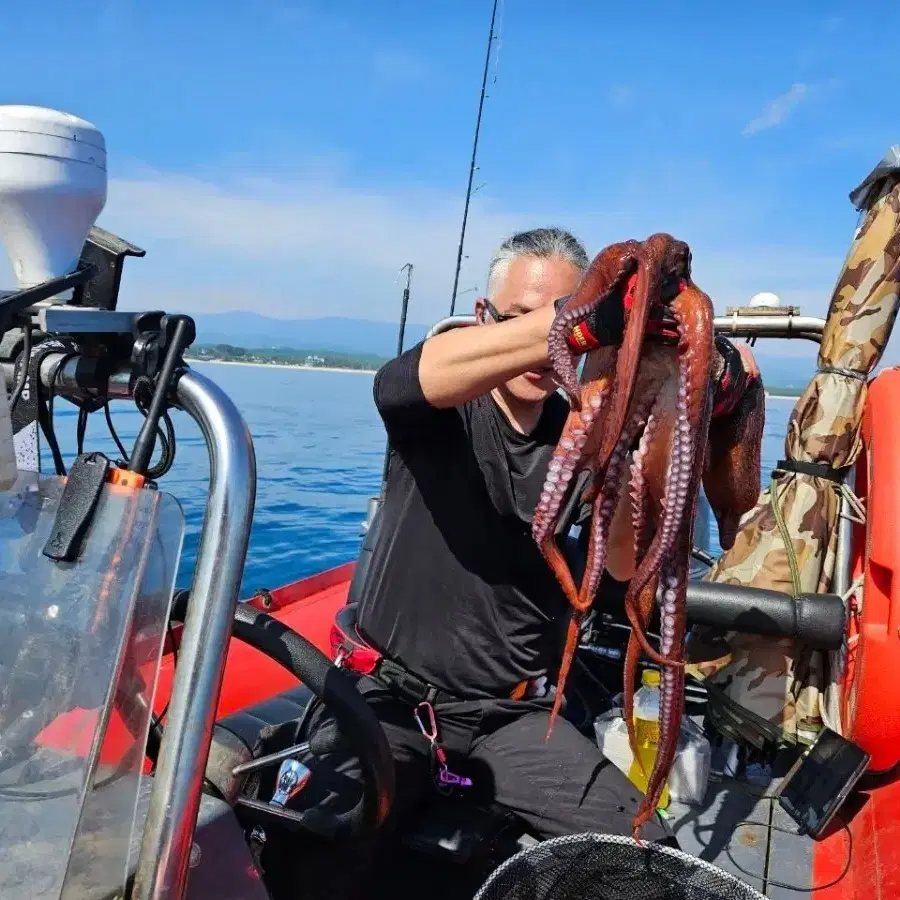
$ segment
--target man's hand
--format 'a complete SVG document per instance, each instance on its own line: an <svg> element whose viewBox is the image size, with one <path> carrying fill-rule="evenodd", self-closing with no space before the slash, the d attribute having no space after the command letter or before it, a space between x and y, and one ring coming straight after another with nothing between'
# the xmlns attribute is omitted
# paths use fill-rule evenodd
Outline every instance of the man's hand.
<svg viewBox="0 0 900 900"><path fill-rule="evenodd" d="M612 295L605 301L595 306L584 321L575 326L567 338L568 346L577 354L587 352L601 346L616 346L621 344L624 328L624 306L620 295ZM558 298L553 304L557 313L572 296Z"/></svg>
<svg viewBox="0 0 900 900"><path fill-rule="evenodd" d="M741 343L736 345L722 335L716 335L715 346L722 359L723 364L721 373L715 384L712 417L727 416L733 411L748 390L760 377L759 369L748 343Z"/></svg>
<svg viewBox="0 0 900 900"><path fill-rule="evenodd" d="M613 294L593 309L584 321L575 327L567 340L569 347L577 354L587 352L601 346L619 346L622 342L625 326L625 314L633 307L633 297L637 276L633 274L623 289ZM678 338L677 324L666 306L657 303L650 310L645 333L659 340L675 342ZM570 299L571 295L555 300L554 305L556 313ZM678 292L678 287L673 287L672 297Z"/></svg>

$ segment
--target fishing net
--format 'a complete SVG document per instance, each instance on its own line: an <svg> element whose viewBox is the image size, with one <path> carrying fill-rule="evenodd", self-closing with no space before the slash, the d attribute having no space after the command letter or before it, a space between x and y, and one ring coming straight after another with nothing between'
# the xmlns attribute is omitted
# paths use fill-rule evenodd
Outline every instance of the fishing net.
<svg viewBox="0 0 900 900"><path fill-rule="evenodd" d="M545 841L518 853L498 867L476 894L474 900L766 900L761 894L721 869L671 848L654 844L639 844L627 837L589 833L566 836Z"/></svg>

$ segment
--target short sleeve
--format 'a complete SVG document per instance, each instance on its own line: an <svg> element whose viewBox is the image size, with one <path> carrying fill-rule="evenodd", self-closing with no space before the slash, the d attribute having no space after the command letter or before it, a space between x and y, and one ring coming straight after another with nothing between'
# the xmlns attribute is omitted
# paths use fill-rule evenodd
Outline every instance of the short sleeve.
<svg viewBox="0 0 900 900"><path fill-rule="evenodd" d="M433 428L455 416L455 411L451 409L440 409L429 403L424 394L419 377L419 364L424 343L420 342L394 359L383 365L375 375L373 390L375 405L385 425L389 438L393 441L402 441L417 435L427 435Z"/></svg>

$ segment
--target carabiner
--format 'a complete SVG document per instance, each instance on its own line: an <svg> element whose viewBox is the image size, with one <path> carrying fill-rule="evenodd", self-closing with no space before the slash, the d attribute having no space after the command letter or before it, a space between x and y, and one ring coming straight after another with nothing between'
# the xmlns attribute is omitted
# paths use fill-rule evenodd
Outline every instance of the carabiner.
<svg viewBox="0 0 900 900"><path fill-rule="evenodd" d="M419 728L424 737L432 744L437 743L438 730L435 713L431 703L426 701L417 705L414 710L414 717ZM424 707L427 710L430 727L430 731L424 726L419 710Z"/></svg>

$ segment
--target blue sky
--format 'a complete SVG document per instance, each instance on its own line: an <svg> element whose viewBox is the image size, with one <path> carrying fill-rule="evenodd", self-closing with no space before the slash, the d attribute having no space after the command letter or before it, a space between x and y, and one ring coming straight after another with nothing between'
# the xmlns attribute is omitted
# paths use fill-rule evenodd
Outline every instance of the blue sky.
<svg viewBox="0 0 900 900"><path fill-rule="evenodd" d="M393 279L404 262L414 263L412 319L432 322L448 309L491 0L292 2L278 0L41 2L5 4L0 42L4 70L2 100L54 106L85 117L103 130L109 149L109 200L99 222L147 249L146 259L128 263L124 303L187 310L252 309L289 318L333 314L394 320L400 295ZM696 278L721 308L767 289L822 315L857 219L846 195L900 135L893 2L603 3L586 0L501 0L499 31L486 107L467 250L460 288L483 288L490 249L514 229L552 223L570 227L594 253L607 243L664 229L692 244ZM474 290L459 301L471 306Z"/></svg>

